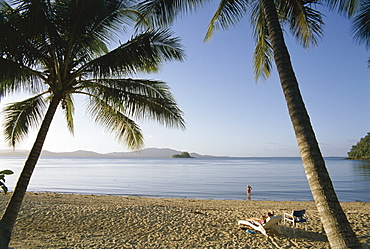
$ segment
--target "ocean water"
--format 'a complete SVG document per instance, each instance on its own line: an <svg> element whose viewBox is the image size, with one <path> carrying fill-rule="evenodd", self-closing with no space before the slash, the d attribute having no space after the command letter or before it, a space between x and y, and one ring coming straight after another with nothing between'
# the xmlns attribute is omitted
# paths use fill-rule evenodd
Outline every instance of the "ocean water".
<svg viewBox="0 0 370 249"><path fill-rule="evenodd" d="M87 158L45 157L39 160L27 191L84 194L177 198L202 199L235 200L246 200L246 186L251 184L252 188L251 200L268 200L281 201L285 200L304 201L309 201L313 200L300 158L206 158L178 159L170 158L166 159L152 158ZM344 202L357 201L370 202L370 161L345 160L341 158L326 158L325 161L339 199ZM10 191L13 190L25 159L21 157L1 157L0 164L0 169L12 169L16 174L6 177L6 183Z"/></svg>

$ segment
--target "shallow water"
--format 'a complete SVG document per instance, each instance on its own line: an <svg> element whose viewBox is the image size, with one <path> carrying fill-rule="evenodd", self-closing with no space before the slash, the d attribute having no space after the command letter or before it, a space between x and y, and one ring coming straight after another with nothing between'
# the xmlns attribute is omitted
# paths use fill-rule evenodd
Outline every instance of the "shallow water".
<svg viewBox="0 0 370 249"><path fill-rule="evenodd" d="M313 200L304 172L300 158L199 158L187 159L131 158L83 158L45 157L40 159L31 180L27 191L90 194L179 198L246 200L246 185L252 185L251 200L273 200L280 201L284 200L305 201ZM326 158L326 163L337 194L340 202L359 201L370 202L370 161L343 160L343 158ZM24 162L24 157L2 157L0 163L0 169L12 169L16 174L6 177L9 190L13 189Z"/></svg>

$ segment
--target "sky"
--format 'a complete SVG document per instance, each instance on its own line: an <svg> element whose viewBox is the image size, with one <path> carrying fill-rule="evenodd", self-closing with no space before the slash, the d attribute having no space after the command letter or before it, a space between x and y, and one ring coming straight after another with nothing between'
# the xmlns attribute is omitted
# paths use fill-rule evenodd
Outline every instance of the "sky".
<svg viewBox="0 0 370 249"><path fill-rule="evenodd" d="M168 148L207 155L245 157L258 157L299 156L299 152L275 65L269 79L256 82L253 75L253 60L254 42L247 16L240 24L225 31L219 30L210 42L203 42L207 26L217 6L217 2L177 20L172 29L182 40L187 56L185 62L170 62L165 64L158 73L141 76L143 78L161 80L167 82L179 106L184 113L186 124L186 130L181 130L166 128L150 120L137 120L144 134L145 148ZM305 51L287 31L285 38L303 98L305 103L323 155L345 157L350 148L370 131L370 70L366 68L370 54L362 44L358 44L352 39L349 21L334 13L323 11L325 15L324 36L317 47ZM73 137L69 132L61 110L56 114L44 145L45 150L59 152L85 150L103 153L129 151L125 145L119 143L103 128L92 122L86 114L84 98L76 98L75 125L75 133ZM18 150L30 150L36 135L34 131L31 135L14 149ZM25 97L19 94L2 99L0 107L9 102L21 101ZM9 148L1 136L0 145L1 150Z"/></svg>

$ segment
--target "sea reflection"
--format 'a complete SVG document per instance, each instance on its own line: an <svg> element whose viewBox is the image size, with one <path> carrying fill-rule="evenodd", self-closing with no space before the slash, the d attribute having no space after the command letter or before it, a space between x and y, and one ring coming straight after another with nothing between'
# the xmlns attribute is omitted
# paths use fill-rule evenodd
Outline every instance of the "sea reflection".
<svg viewBox="0 0 370 249"><path fill-rule="evenodd" d="M354 173L358 178L359 176L359 180L369 182L370 185L370 160L349 160L351 161Z"/></svg>

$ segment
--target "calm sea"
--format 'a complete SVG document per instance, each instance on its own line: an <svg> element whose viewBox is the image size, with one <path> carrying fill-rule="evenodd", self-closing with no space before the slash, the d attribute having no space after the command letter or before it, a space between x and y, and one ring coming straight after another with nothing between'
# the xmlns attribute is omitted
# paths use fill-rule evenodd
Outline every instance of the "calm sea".
<svg viewBox="0 0 370 249"><path fill-rule="evenodd" d="M246 200L246 185L252 185L251 200L273 200L280 201L285 200L308 201L313 200L300 158L199 158L187 159L129 158L85 158L45 157L40 159L31 180L28 191L108 195L155 197L178 198L211 199ZM345 160L341 158L326 158L326 163L340 201L359 201L370 202L370 161ZM0 164L0 169L12 169L16 174L6 177L8 187L12 191L25 159L21 157L1 157Z"/></svg>

